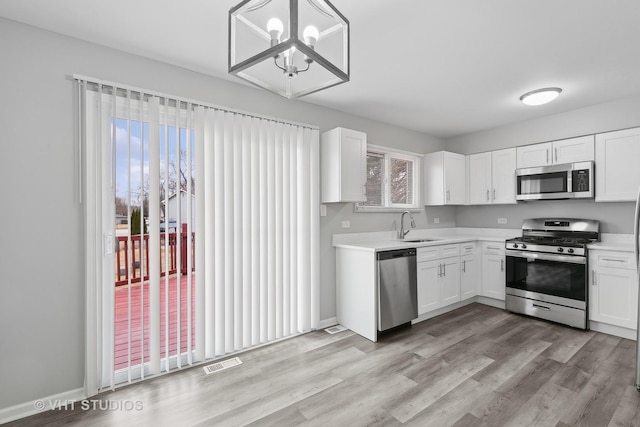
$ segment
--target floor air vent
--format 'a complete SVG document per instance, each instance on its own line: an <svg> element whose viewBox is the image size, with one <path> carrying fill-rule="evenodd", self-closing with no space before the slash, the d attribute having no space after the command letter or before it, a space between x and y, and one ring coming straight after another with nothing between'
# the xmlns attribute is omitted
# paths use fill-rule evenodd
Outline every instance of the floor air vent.
<svg viewBox="0 0 640 427"><path fill-rule="evenodd" d="M335 334L346 330L348 329L341 325L336 325L325 329L326 332L330 334Z"/></svg>
<svg viewBox="0 0 640 427"><path fill-rule="evenodd" d="M211 374L225 370L242 364L242 362L239 357L229 359L206 366L203 368L206 374Z"/></svg>

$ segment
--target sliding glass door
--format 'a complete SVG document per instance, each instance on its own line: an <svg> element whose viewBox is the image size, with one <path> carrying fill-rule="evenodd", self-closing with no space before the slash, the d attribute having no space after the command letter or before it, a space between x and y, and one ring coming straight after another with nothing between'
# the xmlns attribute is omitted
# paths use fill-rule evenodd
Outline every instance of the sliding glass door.
<svg viewBox="0 0 640 427"><path fill-rule="evenodd" d="M319 262L318 129L250 115L190 101L149 94L140 90L77 78L85 160L87 274L87 394L127 382L227 355L315 328L318 324Z"/></svg>

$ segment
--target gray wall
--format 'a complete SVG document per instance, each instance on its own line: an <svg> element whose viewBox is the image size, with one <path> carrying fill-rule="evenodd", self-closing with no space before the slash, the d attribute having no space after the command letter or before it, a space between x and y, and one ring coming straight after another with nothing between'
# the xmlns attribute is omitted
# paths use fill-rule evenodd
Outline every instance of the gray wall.
<svg viewBox="0 0 640 427"><path fill-rule="evenodd" d="M466 135L447 140L447 150L464 154L469 154L523 145L640 126L640 96L592 106L564 113ZM633 233L634 203L596 203L592 201L547 201L521 203L514 205L486 206L461 206L456 209L456 225L463 227L497 227L519 228L523 218L557 216L597 219L601 222L601 231L609 233ZM507 218L508 224L504 226L497 224L497 217Z"/></svg>
<svg viewBox="0 0 640 427"><path fill-rule="evenodd" d="M0 159L0 180L3 184L0 222L3 226L0 241L0 271L2 295L0 299L0 345L3 353L0 368L0 409L82 387L84 378L84 294L83 206L77 200L77 151L74 139L74 101L71 74L76 73L253 112L316 125L324 132L339 125L367 132L370 143L423 153L442 149L442 140L303 102L293 102L259 90L40 30L0 18L1 87L0 118L2 125L2 139ZM391 214L354 213L352 204L328 205L328 215L321 218L321 319L335 317L335 270L331 234L344 231L340 226L342 219L351 220L351 231L368 231L390 229L399 215ZM429 210L442 218L441 226L454 225L455 209ZM416 216L419 227L427 227L427 214Z"/></svg>

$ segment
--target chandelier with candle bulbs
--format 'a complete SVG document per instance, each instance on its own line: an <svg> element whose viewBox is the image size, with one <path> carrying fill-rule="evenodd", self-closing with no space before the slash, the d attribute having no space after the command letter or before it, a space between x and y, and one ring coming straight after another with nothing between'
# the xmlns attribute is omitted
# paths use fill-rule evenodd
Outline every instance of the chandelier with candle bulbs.
<svg viewBox="0 0 640 427"><path fill-rule="evenodd" d="M229 11L229 73L267 90L274 92L289 99L296 98L349 81L349 22L328 0L244 0Z"/></svg>

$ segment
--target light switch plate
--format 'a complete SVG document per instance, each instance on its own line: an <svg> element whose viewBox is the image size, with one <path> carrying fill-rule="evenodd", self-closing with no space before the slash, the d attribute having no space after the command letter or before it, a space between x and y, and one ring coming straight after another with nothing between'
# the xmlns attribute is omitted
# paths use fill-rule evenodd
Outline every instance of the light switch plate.
<svg viewBox="0 0 640 427"><path fill-rule="evenodd" d="M433 218L434 225L435 224L439 224L440 222L440 218Z"/></svg>
<svg viewBox="0 0 640 427"><path fill-rule="evenodd" d="M342 221L342 228L350 228L350 221L346 220L348 221Z"/></svg>
<svg viewBox="0 0 640 427"><path fill-rule="evenodd" d="M507 218L498 218L497 220L498 224L507 224Z"/></svg>

